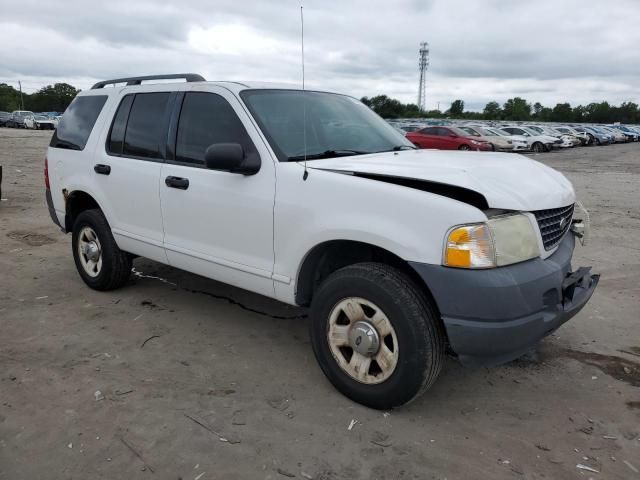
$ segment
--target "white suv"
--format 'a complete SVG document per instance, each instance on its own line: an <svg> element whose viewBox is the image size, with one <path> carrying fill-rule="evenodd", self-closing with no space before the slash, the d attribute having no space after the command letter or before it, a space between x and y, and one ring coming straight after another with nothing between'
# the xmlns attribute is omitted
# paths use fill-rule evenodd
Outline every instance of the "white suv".
<svg viewBox="0 0 640 480"><path fill-rule="evenodd" d="M584 267L572 273L570 264L576 235L581 235L573 187L563 175L529 158L505 154L416 150L403 136L359 101L345 95L263 84L206 81L196 74L120 79L102 82L79 94L66 111L52 139L45 164L46 196L53 221L72 236L73 256L80 276L90 288L112 290L127 283L134 256L142 256L295 305L310 306L310 334L315 355L326 376L342 393L365 405L384 409L405 404L432 385L440 371L447 347L465 365L489 365L513 360L580 311L594 291L599 278ZM183 77L187 82L148 84L144 80Z"/></svg>

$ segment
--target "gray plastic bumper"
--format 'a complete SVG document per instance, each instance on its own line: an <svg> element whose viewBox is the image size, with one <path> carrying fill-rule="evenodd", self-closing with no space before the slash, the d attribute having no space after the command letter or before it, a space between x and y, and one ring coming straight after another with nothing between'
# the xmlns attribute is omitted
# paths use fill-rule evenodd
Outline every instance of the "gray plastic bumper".
<svg viewBox="0 0 640 480"><path fill-rule="evenodd" d="M441 313L451 347L464 365L486 366L504 363L518 357L579 312L589 300L598 283L599 275L591 274L590 267L583 267L571 273L571 259L574 247L574 238L572 234L568 234L553 255L544 260L540 258L509 266L485 270L468 270L416 263L411 264L429 287Z"/></svg>

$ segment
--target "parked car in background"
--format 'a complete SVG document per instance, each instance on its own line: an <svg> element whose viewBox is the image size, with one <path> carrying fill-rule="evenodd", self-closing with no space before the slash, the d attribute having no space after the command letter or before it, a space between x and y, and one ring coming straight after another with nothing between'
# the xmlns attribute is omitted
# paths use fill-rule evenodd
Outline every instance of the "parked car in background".
<svg viewBox="0 0 640 480"><path fill-rule="evenodd" d="M8 112L0 111L0 126L6 126L6 124L11 116L12 115Z"/></svg>
<svg viewBox="0 0 640 480"><path fill-rule="evenodd" d="M408 132L406 138L420 148L424 148L446 150L467 150L492 151L494 147L488 142L475 138L470 134L459 128L448 126L430 126L414 132Z"/></svg>
<svg viewBox="0 0 640 480"><path fill-rule="evenodd" d="M542 135L547 135L557 139L562 140L558 147L565 148L571 148L581 144L581 142L578 138L568 134L564 134L548 126L536 125L526 125L526 127Z"/></svg>
<svg viewBox="0 0 640 480"><path fill-rule="evenodd" d="M597 127L599 128L610 134L614 137L614 142L617 143L625 143L629 141L630 141L629 136L628 136L623 132L617 129L607 126L601 126Z"/></svg>
<svg viewBox="0 0 640 480"><path fill-rule="evenodd" d="M24 118L28 116L34 116L33 112L29 111L13 111L8 121L7 122L7 126L13 128L24 128Z"/></svg>
<svg viewBox="0 0 640 480"><path fill-rule="evenodd" d="M504 132L497 128L485 126L481 127L474 126L474 128L479 128L488 137L497 136L506 138L512 141L513 147L513 151L525 151L529 150L529 146L526 137L515 135L511 135Z"/></svg>
<svg viewBox="0 0 640 480"><path fill-rule="evenodd" d="M488 142L492 145L494 151L512 152L514 149L513 141L503 136L487 136L483 130L479 127L467 126L461 126L460 129L472 136L476 139Z"/></svg>
<svg viewBox="0 0 640 480"><path fill-rule="evenodd" d="M600 130L596 127L592 126L584 126L582 127L592 138L592 142L597 145L604 145L609 144L614 142L614 137L610 134L606 132Z"/></svg>
<svg viewBox="0 0 640 480"><path fill-rule="evenodd" d="M545 135L541 135L540 133L523 126L508 126L498 129L501 131L511 135L517 135L527 139L529 149L536 153L540 153L550 151L555 147L557 148L562 142L561 140L551 136Z"/></svg>
<svg viewBox="0 0 640 480"><path fill-rule="evenodd" d="M54 118L50 118L44 115L31 115L23 117L24 128L33 129L52 130L56 128L58 121Z"/></svg>
<svg viewBox="0 0 640 480"><path fill-rule="evenodd" d="M564 126L554 126L554 129L564 134L571 135L579 139L582 145L589 145L589 137L587 133L583 131L581 132L571 127L562 125Z"/></svg>
<svg viewBox="0 0 640 480"><path fill-rule="evenodd" d="M611 125L612 128L620 130L622 133L626 135L629 141L638 141L640 138L640 132L633 129L624 125Z"/></svg>

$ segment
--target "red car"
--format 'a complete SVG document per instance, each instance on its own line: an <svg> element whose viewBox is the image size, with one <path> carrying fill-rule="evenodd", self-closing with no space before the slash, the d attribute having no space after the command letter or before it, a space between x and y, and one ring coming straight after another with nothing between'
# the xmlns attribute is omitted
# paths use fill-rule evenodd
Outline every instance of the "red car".
<svg viewBox="0 0 640 480"><path fill-rule="evenodd" d="M491 143L473 138L466 132L456 127L434 126L430 126L414 132L410 132L406 134L406 138L420 148L438 149L445 150L468 150L489 151L493 150Z"/></svg>

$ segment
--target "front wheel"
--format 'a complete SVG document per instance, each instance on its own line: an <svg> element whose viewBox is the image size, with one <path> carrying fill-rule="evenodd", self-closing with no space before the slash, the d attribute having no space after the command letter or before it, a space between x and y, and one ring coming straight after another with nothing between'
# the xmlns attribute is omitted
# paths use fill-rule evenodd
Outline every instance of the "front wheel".
<svg viewBox="0 0 640 480"><path fill-rule="evenodd" d="M545 152L545 146L540 142L535 142L532 147L533 152L537 153L541 153Z"/></svg>
<svg viewBox="0 0 640 480"><path fill-rule="evenodd" d="M384 264L362 263L342 268L329 276L314 295L311 310L310 334L314 353L323 371L332 384L344 395L361 404L378 409L387 409L405 404L418 396L433 384L441 369L445 348L445 337L440 319L429 299L401 272Z"/></svg>
<svg viewBox="0 0 640 480"><path fill-rule="evenodd" d="M458 147L459 150L466 151L470 150L470 147L468 145L464 145L464 144Z"/></svg>
<svg viewBox="0 0 640 480"><path fill-rule="evenodd" d="M109 225L101 210L97 209L90 209L79 214L73 226L72 241L73 255L78 272L85 283L91 288L104 291L115 289L123 285L129 278L132 266L131 256L127 253L120 250L114 239Z"/></svg>

